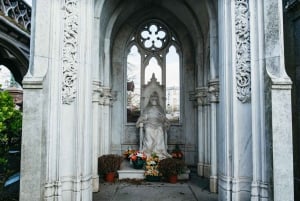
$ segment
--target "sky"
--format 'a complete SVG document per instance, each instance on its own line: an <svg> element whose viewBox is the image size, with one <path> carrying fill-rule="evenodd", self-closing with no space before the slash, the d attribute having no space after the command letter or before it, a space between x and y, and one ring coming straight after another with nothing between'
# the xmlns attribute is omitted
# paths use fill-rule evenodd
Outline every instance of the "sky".
<svg viewBox="0 0 300 201"><path fill-rule="evenodd" d="M30 5L31 7L32 3L32 0L22 0L24 1Z"/></svg>

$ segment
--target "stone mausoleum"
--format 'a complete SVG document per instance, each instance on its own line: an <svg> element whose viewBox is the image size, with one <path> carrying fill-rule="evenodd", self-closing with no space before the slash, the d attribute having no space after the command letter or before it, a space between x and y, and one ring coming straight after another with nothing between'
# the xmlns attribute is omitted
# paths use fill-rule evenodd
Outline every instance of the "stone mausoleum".
<svg viewBox="0 0 300 201"><path fill-rule="evenodd" d="M162 101L171 123L168 133L168 148L171 149L178 145L184 153L186 164L197 166L198 175L210 178L210 192L217 193L220 201L263 201L294 201L291 95L292 83L285 70L283 35L283 14L282 1L278 0L61 0L33 1L32 12L30 68L23 81L24 95L23 109L24 113L22 148L20 201L39 200L92 201L92 192L99 191L99 177L97 171L97 158L103 154L112 153L120 154L129 147L139 148L139 133L135 123L140 114L140 106L143 101L144 85L150 82L151 74L155 73L157 80L164 88Z"/></svg>

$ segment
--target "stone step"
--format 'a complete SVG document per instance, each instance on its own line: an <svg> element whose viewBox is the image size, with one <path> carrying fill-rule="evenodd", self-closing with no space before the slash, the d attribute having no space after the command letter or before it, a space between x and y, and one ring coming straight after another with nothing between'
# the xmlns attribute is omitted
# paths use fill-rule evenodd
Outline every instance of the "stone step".
<svg viewBox="0 0 300 201"><path fill-rule="evenodd" d="M145 170L143 169L134 169L132 165L131 165L129 161L125 160L124 160L121 165L120 170L118 170L119 180L130 179L145 179L145 174L144 176ZM190 176L190 169L189 169L186 167L184 171L184 173L178 175L178 180L189 180Z"/></svg>
<svg viewBox="0 0 300 201"><path fill-rule="evenodd" d="M124 159L121 165L120 170L118 170L119 180L128 179L145 179L144 172L145 174L145 170L143 169L134 169L132 165L131 165L129 161L125 160Z"/></svg>

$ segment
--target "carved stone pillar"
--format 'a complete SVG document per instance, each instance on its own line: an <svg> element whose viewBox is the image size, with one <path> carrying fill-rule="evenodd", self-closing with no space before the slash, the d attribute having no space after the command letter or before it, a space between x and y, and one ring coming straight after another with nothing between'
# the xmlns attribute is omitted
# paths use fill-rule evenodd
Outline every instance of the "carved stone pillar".
<svg viewBox="0 0 300 201"><path fill-rule="evenodd" d="M220 80L216 79L214 80L210 80L209 82L208 93L209 91L210 111L211 117L210 122L210 126L211 146L211 162L210 183L210 191L216 193L218 184L217 181L217 104L219 101L219 81Z"/></svg>
<svg viewBox="0 0 300 201"><path fill-rule="evenodd" d="M53 201L58 200L92 200L92 183L93 179L92 166L93 147L92 112L91 54L92 32L78 30L90 30L94 17L92 0L70 0L57 1L52 0L45 1L33 1L33 5L31 45L30 69L24 80L24 113L22 151L20 191L20 201L37 200Z"/></svg>
<svg viewBox="0 0 300 201"><path fill-rule="evenodd" d="M205 121L205 113L204 106L205 106L207 102L208 94L207 95L208 88L206 87L199 87L201 88L197 88L196 91L195 95L198 111L198 162L197 171L199 176L204 176L205 155L205 126L206 128Z"/></svg>

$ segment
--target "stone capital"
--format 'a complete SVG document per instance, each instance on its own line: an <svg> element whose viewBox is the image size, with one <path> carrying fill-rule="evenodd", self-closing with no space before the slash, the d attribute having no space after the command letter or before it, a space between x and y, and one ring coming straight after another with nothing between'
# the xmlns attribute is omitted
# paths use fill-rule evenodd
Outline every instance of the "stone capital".
<svg viewBox="0 0 300 201"><path fill-rule="evenodd" d="M209 97L210 103L218 103L219 101L219 91L220 89L219 84L219 80L217 79L212 79L214 80L210 80L208 84L209 85L208 87Z"/></svg>
<svg viewBox="0 0 300 201"><path fill-rule="evenodd" d="M199 106L203 106L208 104L208 87L198 87L200 88L196 88L195 93L195 100L197 101L197 105Z"/></svg>
<svg viewBox="0 0 300 201"><path fill-rule="evenodd" d="M99 105L110 106L111 106L113 98L113 94L111 88L102 86L99 89Z"/></svg>

